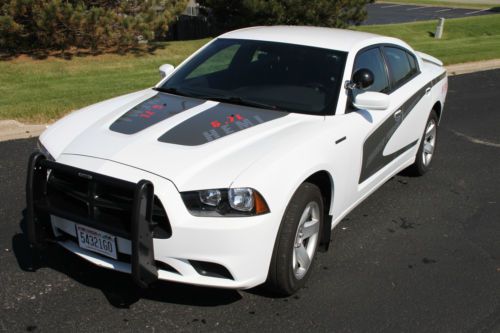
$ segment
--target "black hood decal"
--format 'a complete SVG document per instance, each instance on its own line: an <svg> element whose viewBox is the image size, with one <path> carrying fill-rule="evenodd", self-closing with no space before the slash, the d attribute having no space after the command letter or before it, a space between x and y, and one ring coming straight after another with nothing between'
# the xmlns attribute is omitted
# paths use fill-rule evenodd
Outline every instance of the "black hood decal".
<svg viewBox="0 0 500 333"><path fill-rule="evenodd" d="M196 115L171 129L159 138L158 140L162 142L182 145L193 146L204 144L210 142L239 131L288 115L287 112L268 110L230 104L219 104Z"/></svg>
<svg viewBox="0 0 500 333"><path fill-rule="evenodd" d="M176 114L204 103L205 101L186 97L161 93L158 94L137 105L124 114L119 118L110 126L110 130L124 134L133 134L160 122Z"/></svg>

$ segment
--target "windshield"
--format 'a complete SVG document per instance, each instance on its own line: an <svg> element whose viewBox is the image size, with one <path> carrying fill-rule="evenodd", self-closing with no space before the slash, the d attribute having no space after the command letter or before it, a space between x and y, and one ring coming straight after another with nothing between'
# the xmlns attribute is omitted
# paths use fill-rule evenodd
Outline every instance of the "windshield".
<svg viewBox="0 0 500 333"><path fill-rule="evenodd" d="M262 108L321 115L334 113L340 89L347 53L338 51L299 45L251 40L225 39L217 39L183 66L157 90L182 95Z"/></svg>

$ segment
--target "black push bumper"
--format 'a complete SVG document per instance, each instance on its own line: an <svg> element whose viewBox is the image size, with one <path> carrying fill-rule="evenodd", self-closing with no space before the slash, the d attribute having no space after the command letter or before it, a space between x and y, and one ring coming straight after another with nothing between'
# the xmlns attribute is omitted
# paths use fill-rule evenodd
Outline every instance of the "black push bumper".
<svg viewBox="0 0 500 333"><path fill-rule="evenodd" d="M154 258L153 239L153 229L156 225L152 218L154 198L154 187L150 181L142 180L137 183L132 183L47 160L43 154L36 152L30 156L28 168L26 191L27 206L26 229L28 239L34 246L39 246L46 242L55 240L50 221L50 214L81 224L111 233L131 240L132 246L131 265L132 277L139 286L146 287L158 279L158 273ZM50 173L59 174L65 180L75 178L78 186L72 187L62 180L58 186L67 192L69 200L67 207L61 200L61 196L52 195L50 179ZM109 189L118 190L124 193L130 193L130 200L117 204L109 200L100 199L96 192L96 188L101 188L104 194ZM102 211L108 213L114 209L127 217L125 229L118 223L107 225L98 220L107 218ZM70 200L77 202L87 207L83 212L76 209L71 210ZM121 199L120 195L113 196ZM79 192L74 188L80 188Z"/></svg>

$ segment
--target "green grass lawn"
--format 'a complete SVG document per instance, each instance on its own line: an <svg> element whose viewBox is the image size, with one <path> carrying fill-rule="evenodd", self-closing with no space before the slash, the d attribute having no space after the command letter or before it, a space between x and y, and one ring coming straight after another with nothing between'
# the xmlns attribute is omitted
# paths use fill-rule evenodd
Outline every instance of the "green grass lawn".
<svg viewBox="0 0 500 333"><path fill-rule="evenodd" d="M487 15L467 18L451 19L445 21L443 38L440 41L432 37L436 27L437 21L432 21L402 24L381 25L373 26L363 26L355 28L358 30L391 36L403 39L408 43L416 50L428 53L440 59L446 64L450 64L491 59L500 58L500 15Z"/></svg>
<svg viewBox="0 0 500 333"><path fill-rule="evenodd" d="M153 85L159 80L158 67L164 63L178 64L189 55L209 40L169 42L152 54L138 56L133 54L121 55L111 54L95 56L73 57L71 61L53 57L43 60L35 60L25 56L10 61L0 61L0 119L14 119L34 123L50 122L75 109L109 98L148 87ZM436 40L429 34L435 31L436 22L423 22L417 23L356 27L360 30L398 37L408 42L417 50L428 53L441 59L447 64L489 59L500 58L500 15L490 15L460 19L446 20L443 40Z"/></svg>
<svg viewBox="0 0 500 333"><path fill-rule="evenodd" d="M158 68L161 64L168 63L177 65L188 56L209 40L170 42L165 45L164 49L157 49L153 55L147 54L140 56L129 54L124 55L110 54L96 56L74 57L70 60L53 57L43 60L35 60L25 56L10 61L0 61L0 119L15 119L27 122L49 122L59 118L70 111L112 97L142 89L156 84L160 80Z"/></svg>

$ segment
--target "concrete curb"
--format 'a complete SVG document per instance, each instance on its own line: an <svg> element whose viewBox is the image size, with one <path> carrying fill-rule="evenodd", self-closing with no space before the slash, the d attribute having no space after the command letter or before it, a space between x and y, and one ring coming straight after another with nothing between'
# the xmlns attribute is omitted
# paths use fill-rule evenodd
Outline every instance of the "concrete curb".
<svg viewBox="0 0 500 333"><path fill-rule="evenodd" d="M29 138L39 136L48 126L48 124L24 124L15 120L0 120L0 142L9 140ZM500 68L500 59L492 59L492 60L464 63L445 66L449 76L459 75L464 74L495 69Z"/></svg>
<svg viewBox="0 0 500 333"><path fill-rule="evenodd" d="M466 63L456 64L445 66L449 76L465 74L476 72L489 70L496 69L500 68L500 59L493 59L489 60L474 62L470 62Z"/></svg>
<svg viewBox="0 0 500 333"><path fill-rule="evenodd" d="M36 137L40 135L49 125L29 124L24 124L15 120L0 120L0 142L9 140Z"/></svg>

